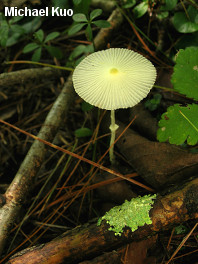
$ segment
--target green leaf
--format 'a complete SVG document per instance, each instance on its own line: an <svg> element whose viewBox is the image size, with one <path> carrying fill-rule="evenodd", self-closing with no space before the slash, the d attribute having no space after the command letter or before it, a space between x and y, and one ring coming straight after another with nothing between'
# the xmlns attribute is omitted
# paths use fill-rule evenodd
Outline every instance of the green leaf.
<svg viewBox="0 0 198 264"><path fill-rule="evenodd" d="M92 43L91 45L87 45L85 49L85 53L88 54L89 53L93 53L94 51L94 47Z"/></svg>
<svg viewBox="0 0 198 264"><path fill-rule="evenodd" d="M75 48L74 49L71 53L69 57L69 60L72 61L73 60L80 55L84 53L86 46L84 45L79 45Z"/></svg>
<svg viewBox="0 0 198 264"><path fill-rule="evenodd" d="M79 5L80 4L82 0L73 0L74 5Z"/></svg>
<svg viewBox="0 0 198 264"><path fill-rule="evenodd" d="M187 139L187 144L192 145L193 145L197 144L198 140L198 105L195 104L189 105L186 107L180 106L179 104L175 104L175 105L168 108L166 113L163 114L158 124L159 128L157 132L157 138L160 142L164 142L168 140L171 144L175 144L178 145L183 144Z"/></svg>
<svg viewBox="0 0 198 264"><path fill-rule="evenodd" d="M102 9L97 9L93 10L90 14L90 20L92 20L101 15L102 13Z"/></svg>
<svg viewBox="0 0 198 264"><path fill-rule="evenodd" d="M88 128L87 128L83 127L85 128L80 128L76 130L75 131L75 136L79 138L84 137L88 137L92 135L94 133Z"/></svg>
<svg viewBox="0 0 198 264"><path fill-rule="evenodd" d="M157 16L158 19L162 20L168 17L169 13L168 11L165 11L158 13Z"/></svg>
<svg viewBox="0 0 198 264"><path fill-rule="evenodd" d="M39 17L35 17L31 20L23 25L22 26L24 29L26 34L32 33L33 32L37 30L41 25L42 21L42 17L38 16Z"/></svg>
<svg viewBox="0 0 198 264"><path fill-rule="evenodd" d="M93 109L94 106L84 101L83 100L81 107L84 112L89 111L92 109Z"/></svg>
<svg viewBox="0 0 198 264"><path fill-rule="evenodd" d="M189 16L191 21L192 21L197 24L198 24L198 12L196 8L191 5L190 4L187 10Z"/></svg>
<svg viewBox="0 0 198 264"><path fill-rule="evenodd" d="M6 21L2 21L1 23L0 32L0 43L2 47L6 47L6 45L8 38L9 30L9 26Z"/></svg>
<svg viewBox="0 0 198 264"><path fill-rule="evenodd" d="M56 7L54 8L59 7L60 9L64 9L65 7L65 9L70 8L69 5L68 1L69 2L70 1L62 0L52 0L52 6Z"/></svg>
<svg viewBox="0 0 198 264"><path fill-rule="evenodd" d="M123 6L122 4L122 8L123 8L127 9L132 7L136 4L136 0L127 0Z"/></svg>
<svg viewBox="0 0 198 264"><path fill-rule="evenodd" d="M160 8L161 11L169 11L173 9L174 9L177 4L178 0L165 0L165 2Z"/></svg>
<svg viewBox="0 0 198 264"><path fill-rule="evenodd" d="M91 23L95 24L97 27L102 28L107 28L111 27L111 26L110 22L109 22L105 20L98 20Z"/></svg>
<svg viewBox="0 0 198 264"><path fill-rule="evenodd" d="M12 17L9 21L10 26L11 25L17 22L18 22L23 19L23 16L15 16L17 17Z"/></svg>
<svg viewBox="0 0 198 264"><path fill-rule="evenodd" d="M44 43L48 42L49 41L54 39L60 35L60 33L58 32L53 32L49 34L48 34L46 38L45 39Z"/></svg>
<svg viewBox="0 0 198 264"><path fill-rule="evenodd" d="M144 105L145 105L145 107L149 109L151 111L152 111L156 110L158 106L160 103L162 96L161 94L156 94L158 93L154 94L153 98L149 100L146 101Z"/></svg>
<svg viewBox="0 0 198 264"><path fill-rule="evenodd" d="M87 17L84 15L86 14L80 13L76 14L74 14L73 17L72 17L75 22L88 22Z"/></svg>
<svg viewBox="0 0 198 264"><path fill-rule="evenodd" d="M25 31L23 27L18 25L12 25L10 29L11 29L11 35L13 31L13 33L19 33L21 35L25 34Z"/></svg>
<svg viewBox="0 0 198 264"><path fill-rule="evenodd" d="M88 40L91 41L93 40L93 36L92 31L90 24L88 24L86 28L86 35Z"/></svg>
<svg viewBox="0 0 198 264"><path fill-rule="evenodd" d="M9 47L15 44L24 39L25 39L26 35L33 32L39 28L41 24L41 17L35 17L28 22L24 24L20 25L21 29L19 31L19 27L18 25L11 25L7 41L6 42L6 46ZM17 31L15 30L16 28L17 30Z"/></svg>
<svg viewBox="0 0 198 264"><path fill-rule="evenodd" d="M173 18L173 24L177 31L178 31L181 33L190 33L198 31L198 13L196 9L192 6L189 6L187 10L188 17L185 12L179 12L175 13L174 17Z"/></svg>
<svg viewBox="0 0 198 264"><path fill-rule="evenodd" d="M30 43L26 45L23 50L23 53L28 53L38 48L40 46L38 44L34 43Z"/></svg>
<svg viewBox="0 0 198 264"><path fill-rule="evenodd" d="M188 228L185 226L181 224L175 227L175 232L174 230L175 234L177 234L178 235L187 233L188 232Z"/></svg>
<svg viewBox="0 0 198 264"><path fill-rule="evenodd" d="M38 40L40 41L38 42L42 42L44 38L44 33L42 29L38 30L38 31L34 33L34 37Z"/></svg>
<svg viewBox="0 0 198 264"><path fill-rule="evenodd" d="M40 60L41 56L42 48L41 47L36 50L35 51L32 57L32 61L34 61L38 62Z"/></svg>
<svg viewBox="0 0 198 264"><path fill-rule="evenodd" d="M178 92L196 100L198 100L198 48L193 47L189 47L184 50L180 50L177 56L176 60L176 64L174 67L174 72L172 76L171 81L174 86L174 89L178 91Z"/></svg>
<svg viewBox="0 0 198 264"><path fill-rule="evenodd" d="M61 59L63 55L61 50L59 48L52 46L45 46L45 47L49 53L52 57L56 57L57 59Z"/></svg>
<svg viewBox="0 0 198 264"><path fill-rule="evenodd" d="M84 25L88 24L86 23L80 23L75 25L73 25L70 29L69 28L68 35L72 35L76 33L82 29Z"/></svg>
<svg viewBox="0 0 198 264"><path fill-rule="evenodd" d="M89 5L90 7L91 1L92 0L82 0L79 4L74 6L74 13L82 13L86 15L88 15Z"/></svg>
<svg viewBox="0 0 198 264"><path fill-rule="evenodd" d="M148 4L147 2L143 2L139 4L133 9L134 17L135 19L136 17L136 19L141 17L147 12L148 8Z"/></svg>
<svg viewBox="0 0 198 264"><path fill-rule="evenodd" d="M78 59L76 60L74 65L75 67L87 56L84 55L82 56Z"/></svg>

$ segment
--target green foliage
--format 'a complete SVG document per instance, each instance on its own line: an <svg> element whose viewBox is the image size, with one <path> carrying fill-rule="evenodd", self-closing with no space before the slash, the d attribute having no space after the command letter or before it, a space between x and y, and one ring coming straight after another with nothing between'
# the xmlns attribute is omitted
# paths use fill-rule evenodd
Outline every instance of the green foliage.
<svg viewBox="0 0 198 264"><path fill-rule="evenodd" d="M102 14L102 10L100 9L94 9L90 14L89 19L84 13L80 13L73 15L73 19L77 24L72 25L68 32L69 35L72 35L76 33L81 30L85 25L86 27L86 35L88 39L88 40L92 41L93 40L93 36L91 26L93 24L100 28L107 28L111 26L111 25L108 21L104 20L93 20Z"/></svg>
<svg viewBox="0 0 198 264"><path fill-rule="evenodd" d="M91 3L91 0L73 0L74 6L74 11L75 15L77 13L82 13L86 15L88 15L88 11Z"/></svg>
<svg viewBox="0 0 198 264"><path fill-rule="evenodd" d="M192 145L197 144L198 140L198 104L193 104L185 106L180 106L179 104L175 104L175 105L168 108L166 113L163 114L159 123L159 128L157 132L157 138L160 142L164 142L168 140L171 144L175 144L179 145L183 143L187 140L187 144ZM198 48L193 48L191 47L184 50L180 50L177 56L176 63L174 68L174 72L171 80L174 86L174 89L183 94L187 95L187 96L198 100Z"/></svg>
<svg viewBox="0 0 198 264"><path fill-rule="evenodd" d="M125 201L121 206L117 206L113 208L108 212L101 218L99 219L98 224L99 225L100 225L102 220L106 220L106 221L110 226L109 230L115 232L115 235L121 235L122 232L124 227L130 227L132 231L133 232L138 229L138 227L144 226L146 224L152 224L152 222L149 216L149 212L154 202L153 200L156 198L156 195L146 195L146 196L134 198L130 201Z"/></svg>
<svg viewBox="0 0 198 264"><path fill-rule="evenodd" d="M81 107L84 112L87 112L91 110L91 108L92 110L94 106L84 101L83 100Z"/></svg>
<svg viewBox="0 0 198 264"><path fill-rule="evenodd" d="M41 17L36 17L27 22L22 22L25 21L23 17L14 17L8 20L5 17L1 12L0 14L0 46L5 47L9 47L17 43L21 40L25 38L27 34L34 32L41 24Z"/></svg>
<svg viewBox="0 0 198 264"><path fill-rule="evenodd" d="M42 29L41 29L34 33L34 42L32 42L26 45L23 50L23 53L28 53L34 51L33 55L32 56L32 61L39 61L41 57L43 47L44 48L45 48L51 56L60 59L62 58L62 53L60 49L56 47L51 45L47 45L47 41L48 42L58 37L61 34L58 32L53 32L44 37L44 33Z"/></svg>
<svg viewBox="0 0 198 264"><path fill-rule="evenodd" d="M126 8L124 9L135 7L132 10L133 14L135 19L142 17L147 11L149 6L149 1L145 0L142 0L142 2L137 4L136 6L137 1L135 0L126 0L128 1L123 1L123 3L122 8Z"/></svg>
<svg viewBox="0 0 198 264"><path fill-rule="evenodd" d="M185 226L181 224L182 225L177 225L179 226L175 227L175 234L177 235L184 234L188 232L188 228Z"/></svg>
<svg viewBox="0 0 198 264"><path fill-rule="evenodd" d="M174 9L177 4L178 0L167 0L163 1L163 2L160 8L161 11L170 11Z"/></svg>
<svg viewBox="0 0 198 264"><path fill-rule="evenodd" d="M163 19L169 16L169 12L173 10L177 4L178 0L164 0L161 4L159 11L159 13L157 15L158 19Z"/></svg>
<svg viewBox="0 0 198 264"><path fill-rule="evenodd" d="M79 5L82 1L83 0L73 0L74 5Z"/></svg>
<svg viewBox="0 0 198 264"><path fill-rule="evenodd" d="M154 94L153 98L146 101L145 103L145 107L149 109L151 111L152 111L156 110L158 106L160 103L162 97L161 94Z"/></svg>
<svg viewBox="0 0 198 264"><path fill-rule="evenodd" d="M141 17L147 12L148 8L148 1L143 1L143 2L139 4L135 7L134 7L133 11L135 20L136 19Z"/></svg>
<svg viewBox="0 0 198 264"><path fill-rule="evenodd" d="M196 48L190 47L192 48L187 48L184 50L180 50L178 54L177 53L176 63L172 77L171 81L174 86L174 89L180 93L185 95L196 100L198 100L198 48Z"/></svg>
<svg viewBox="0 0 198 264"><path fill-rule="evenodd" d="M183 107L178 104L173 105L175 106L170 106L167 110L167 112L163 114L161 120L159 121L159 125L160 129L158 130L157 137L160 142L163 142L167 140L172 144L174 144L179 145L183 143L187 140L187 144L192 145L193 145L197 144L198 140L198 105L194 104L186 106L188 107Z"/></svg>
<svg viewBox="0 0 198 264"><path fill-rule="evenodd" d="M93 134L92 130L88 129L90 128L82 127L84 128L80 128L76 130L75 131L75 135L77 138L88 137L92 135Z"/></svg>
<svg viewBox="0 0 198 264"><path fill-rule="evenodd" d="M122 6L122 8L129 9L127 8L131 8L136 4L136 0L125 0L127 1L122 1L124 2Z"/></svg>
<svg viewBox="0 0 198 264"><path fill-rule="evenodd" d="M177 31L181 33L190 33L198 31L198 13L196 8L190 5L189 6L187 9L187 12L176 12L174 15L173 20L173 24Z"/></svg>
<svg viewBox="0 0 198 264"><path fill-rule="evenodd" d="M85 56L90 53L94 52L94 50L93 45L78 45L73 51L70 55L67 62L66 66L69 67L76 67ZM81 56L80 58L78 57Z"/></svg>

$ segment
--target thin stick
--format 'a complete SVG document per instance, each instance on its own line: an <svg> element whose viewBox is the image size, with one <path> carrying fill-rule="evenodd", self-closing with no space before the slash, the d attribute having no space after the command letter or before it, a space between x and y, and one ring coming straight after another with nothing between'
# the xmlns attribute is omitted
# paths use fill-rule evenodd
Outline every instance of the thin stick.
<svg viewBox="0 0 198 264"><path fill-rule="evenodd" d="M47 67L56 68L54 69L59 69L67 71L73 71L74 69L72 68L59 66L50 64L43 63L39 62L29 61L8 61L4 63L7 64L33 64L42 66Z"/></svg>

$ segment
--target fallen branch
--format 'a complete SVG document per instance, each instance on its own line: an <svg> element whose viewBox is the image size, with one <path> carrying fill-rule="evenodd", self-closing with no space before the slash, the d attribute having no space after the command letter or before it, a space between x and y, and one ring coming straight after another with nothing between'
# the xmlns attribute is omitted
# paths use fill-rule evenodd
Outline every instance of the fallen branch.
<svg viewBox="0 0 198 264"><path fill-rule="evenodd" d="M19 214L20 210L26 199L31 190L36 175L45 157L47 146L44 144L36 140L31 147L19 169L14 179L7 190L5 194L6 203L0 210L0 253L2 253L4 247L12 226L16 220ZM64 119L67 119L67 114L69 107L73 101L74 97L74 91L72 85L71 76L68 80L63 88L61 93L54 104L47 117L37 137L39 137L48 141L52 141Z"/></svg>
<svg viewBox="0 0 198 264"><path fill-rule="evenodd" d="M104 222L98 227L96 223L77 227L71 230L66 232L61 236L52 241L20 252L7 262L9 264L40 264L38 263L49 264L74 263L99 255L103 252L115 249L127 243L134 241L141 240L158 232L168 229L171 225L175 225L181 223L190 219L194 219L198 218L198 179L194 179L181 187L164 196L158 196L150 212L150 216L153 224L144 226L132 233L127 227L121 237L114 235L114 232L108 230L108 225Z"/></svg>
<svg viewBox="0 0 198 264"><path fill-rule="evenodd" d="M53 68L45 67L44 68L40 68L26 69L12 72L8 73L4 73L0 74L0 87L7 87L18 84L26 84L27 82L31 82L37 80L44 80L55 79L59 77L63 76L64 72Z"/></svg>

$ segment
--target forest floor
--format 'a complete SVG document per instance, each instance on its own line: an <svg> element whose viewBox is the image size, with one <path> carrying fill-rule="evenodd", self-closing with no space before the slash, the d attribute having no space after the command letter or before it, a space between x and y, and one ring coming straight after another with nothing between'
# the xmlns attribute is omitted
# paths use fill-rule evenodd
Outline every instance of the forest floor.
<svg viewBox="0 0 198 264"><path fill-rule="evenodd" d="M186 105L198 101L190 99L174 90L171 80L174 69L176 55L179 49L193 46L197 35L180 33L172 25L172 16L178 9L172 9L166 19L159 19L156 15L161 6L152 1L144 14L132 20L130 7L102 4L103 1L94 1L88 10L103 9L102 19L109 21L111 27L101 28L93 27L93 38L95 50L111 48L126 48L140 53L152 62L158 72L155 85L146 98L133 108L116 110L116 123L120 126L116 134L115 153L116 161L113 166L109 160L110 116L109 111L93 108L82 100L74 91L72 81L72 72L81 56L92 52L92 42L86 35L84 29L70 35L68 31L72 24L72 17L48 17L30 23L35 24L34 31L20 37L14 44L0 46L0 158L0 263L109 263L152 264L198 264L198 231L197 227L198 207L198 181L197 177L198 161L197 144L190 146L186 143L178 145L158 141L156 137L160 118L167 108L176 104ZM102 216L113 207L133 198L156 193L157 197L150 214L152 224L143 226L134 232L126 227L121 237L108 230L108 224L103 221L101 226L97 225L98 218ZM56 51L43 48L39 62L44 65L32 64L32 53L23 53L23 48L34 39L33 33L41 29L46 36L53 32L62 32L45 45L59 47ZM37 8L49 6L58 1L47 1L50 3L41 5L40 1L22 1L22 7ZM62 66L67 69L52 68L48 65ZM18 23L22 27L27 20ZM178 1L177 8L183 9ZM190 5L187 0L186 8Z"/></svg>

